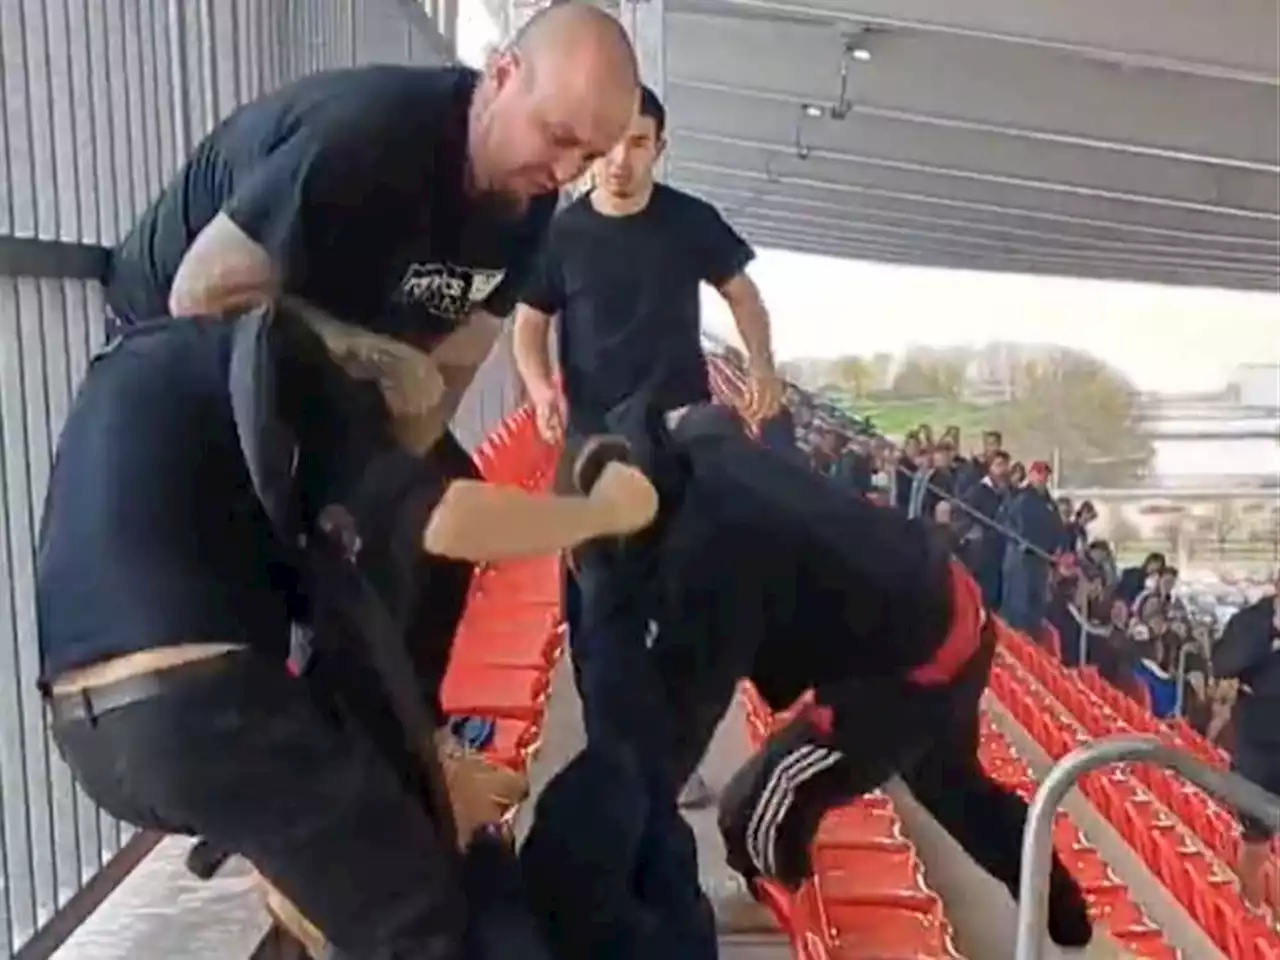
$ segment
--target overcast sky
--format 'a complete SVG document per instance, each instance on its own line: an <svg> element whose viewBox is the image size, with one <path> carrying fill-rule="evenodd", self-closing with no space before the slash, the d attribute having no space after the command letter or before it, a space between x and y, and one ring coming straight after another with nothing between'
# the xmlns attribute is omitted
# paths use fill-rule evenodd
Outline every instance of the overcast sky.
<svg viewBox="0 0 1280 960"><path fill-rule="evenodd" d="M1140 389L1166 391L1206 389L1222 386L1236 365L1243 362L1280 362L1280 296L1097 281L891 266L763 249L750 272L762 291L773 318L776 353L782 359L902 350L913 344L979 344L992 340L1057 343L1085 350L1118 366ZM465 62L479 63L486 46L499 38L481 0L463 0L460 6L459 54ZM704 322L712 331L731 336L733 323L717 294L704 290Z"/></svg>

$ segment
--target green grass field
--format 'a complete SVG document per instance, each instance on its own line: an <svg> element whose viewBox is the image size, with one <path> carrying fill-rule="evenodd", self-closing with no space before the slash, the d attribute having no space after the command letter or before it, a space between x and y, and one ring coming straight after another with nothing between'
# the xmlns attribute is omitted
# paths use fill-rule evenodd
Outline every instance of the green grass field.
<svg viewBox="0 0 1280 960"><path fill-rule="evenodd" d="M840 404L851 414L870 418L878 431L894 439L901 439L904 434L925 422L932 427L936 437L946 426L955 425L961 430L964 446L977 445L979 433L991 425L991 408L960 402L938 401L925 401L881 402L865 401L861 402L847 402Z"/></svg>

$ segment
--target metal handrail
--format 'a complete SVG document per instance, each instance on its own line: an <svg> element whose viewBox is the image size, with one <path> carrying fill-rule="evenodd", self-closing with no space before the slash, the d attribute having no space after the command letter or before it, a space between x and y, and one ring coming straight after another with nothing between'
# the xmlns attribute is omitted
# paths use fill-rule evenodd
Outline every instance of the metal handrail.
<svg viewBox="0 0 1280 960"><path fill-rule="evenodd" d="M996 532L1019 547L1023 551L1051 564L1057 561L1055 557L1029 541L1015 530L987 517L960 498L949 492L926 481L924 486L927 491L957 507L970 519L986 529ZM896 460L903 453L902 448L886 435L873 428L854 430L853 419L841 411L832 411L850 437L858 435L867 436L886 444L895 456L893 463L894 475L905 477L914 482L920 471L910 471ZM718 354L718 358L733 376L739 386L746 387L745 381L728 357ZM809 393L790 381L783 381L789 386L804 393ZM714 344L718 343L717 338L708 338Z"/></svg>
<svg viewBox="0 0 1280 960"><path fill-rule="evenodd" d="M27 277L45 279L101 279L109 263L109 250L101 245L35 237L0 235L0 277Z"/></svg>
<svg viewBox="0 0 1280 960"><path fill-rule="evenodd" d="M1096 740L1069 753L1050 770L1031 801L1023 838L1014 960L1042 960L1048 911L1049 877L1053 846L1054 815L1080 777L1106 765L1138 761L1169 768L1215 798L1264 823L1272 832L1280 832L1280 798L1234 773L1218 770L1154 737L1116 736Z"/></svg>
<svg viewBox="0 0 1280 960"><path fill-rule="evenodd" d="M1203 650L1199 650L1199 645L1194 642L1187 642L1179 651L1176 664L1175 679L1176 688L1175 695L1175 702L1173 716L1182 717L1185 711L1185 688L1187 671L1187 663L1191 653L1198 652L1207 660L1208 656Z"/></svg>

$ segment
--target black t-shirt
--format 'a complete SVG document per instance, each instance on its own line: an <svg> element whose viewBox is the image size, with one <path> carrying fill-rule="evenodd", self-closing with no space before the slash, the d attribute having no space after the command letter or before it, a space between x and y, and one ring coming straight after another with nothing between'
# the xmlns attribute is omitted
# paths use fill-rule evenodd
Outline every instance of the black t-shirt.
<svg viewBox="0 0 1280 960"><path fill-rule="evenodd" d="M573 430L587 434L602 428L603 414L643 391L658 409L667 410L708 399L711 393L700 338L699 284L703 282L719 287L743 271L755 253L707 202L658 184L644 210L630 216L612 217L597 212L587 195L566 208L554 219L537 262L519 299L544 314L557 315L560 366Z"/></svg>
<svg viewBox="0 0 1280 960"><path fill-rule="evenodd" d="M675 630L700 630L709 648L728 641L753 645L758 650L753 678L771 703L785 704L817 680L832 682L851 676L899 677L933 657L950 625L949 559L944 543L924 524L850 496L842 487L747 439L709 437L682 444L689 472L677 496L666 498L676 506L661 520L658 564L665 621Z"/></svg>
<svg viewBox="0 0 1280 960"><path fill-rule="evenodd" d="M238 643L283 660L288 654L289 623L308 618L310 607L292 554L285 549L250 482L227 386L235 323L178 319L139 326L126 333L92 363L64 425L48 487L38 549L36 588L43 676L51 678L70 669L156 646L193 642ZM420 558L420 531L448 481L434 457L409 457L393 445L378 387L341 375L317 339L281 351L279 414L299 443L293 470L298 523L309 528L325 505L342 502L361 523L361 567L390 606L412 606L399 576Z"/></svg>
<svg viewBox="0 0 1280 960"><path fill-rule="evenodd" d="M423 68L383 65L313 74L238 109L211 132L115 251L107 280L107 303L125 325L167 315L170 289L181 260L198 233L221 211L268 251L282 277L284 291L315 303L343 320L426 345L448 331L474 306L502 316L510 311L522 268L532 257L555 208L555 195L539 198L519 217L467 198L464 189L468 110L478 74L464 68Z"/></svg>
<svg viewBox="0 0 1280 960"><path fill-rule="evenodd" d="M36 594L43 676L51 679L66 670L155 646L189 642L229 642L260 647L283 658L287 655L291 580L272 548L271 528L249 481L228 399L227 374L231 325L180 321L141 327L116 343L92 363L64 425L48 485L37 558Z"/></svg>

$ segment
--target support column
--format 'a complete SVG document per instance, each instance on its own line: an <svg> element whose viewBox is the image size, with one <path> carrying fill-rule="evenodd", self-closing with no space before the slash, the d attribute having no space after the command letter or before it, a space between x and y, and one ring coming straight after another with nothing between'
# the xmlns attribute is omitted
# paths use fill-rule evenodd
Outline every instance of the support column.
<svg viewBox="0 0 1280 960"><path fill-rule="evenodd" d="M455 56L457 51L457 36L459 9L458 0L441 0L436 6L437 26L448 43Z"/></svg>
<svg viewBox="0 0 1280 960"><path fill-rule="evenodd" d="M665 102L665 0L621 0L619 15L634 45L640 66L641 80L648 86ZM659 161L656 173L660 179L665 175L666 164L665 157Z"/></svg>

